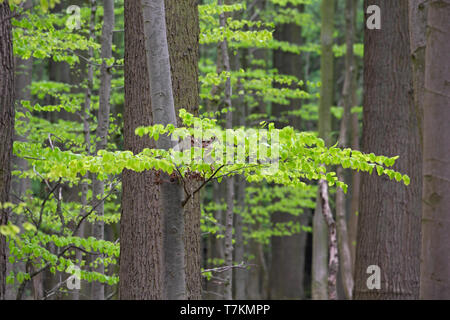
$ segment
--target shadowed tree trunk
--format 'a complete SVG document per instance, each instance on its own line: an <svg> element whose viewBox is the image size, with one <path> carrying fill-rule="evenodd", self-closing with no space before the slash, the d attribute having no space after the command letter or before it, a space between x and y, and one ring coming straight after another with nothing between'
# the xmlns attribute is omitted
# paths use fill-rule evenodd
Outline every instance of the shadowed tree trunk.
<svg viewBox="0 0 450 320"><path fill-rule="evenodd" d="M304 296L304 272L306 237L306 233L302 231L299 233L284 237L274 236L271 240L271 256L269 284L270 296L271 299L302 299ZM299 80L303 80L303 67L300 55L279 50L274 52L274 65L280 74L295 76ZM293 22L288 24L283 24L276 28L274 36L278 41L285 41L301 46L303 41L301 34L303 29ZM272 224L291 222L307 225L310 214L306 211L296 216L283 212L276 212L271 216ZM301 100L291 100L290 105L273 105L273 110L272 114L276 117L277 122L281 120L283 111L299 110L301 107ZM288 125L292 126L296 129L301 130L298 117L288 117ZM295 7L301 14L304 10L304 6L300 5ZM275 124L281 128L283 124Z"/></svg>
<svg viewBox="0 0 450 320"><path fill-rule="evenodd" d="M342 149L347 147L349 122L351 115L351 109L353 106L354 86L354 78L355 68L353 47L355 34L356 0L346 0L345 18L346 20L346 45L345 68L344 85L343 92L344 110L341 123L339 138L339 145ZM340 188L336 188L336 220L338 235L338 242L340 266L340 273L342 278L343 286L346 298L352 300L353 280L352 264L347 225L346 205L344 191ZM337 167L337 176L340 181L344 181L343 167Z"/></svg>
<svg viewBox="0 0 450 320"><path fill-rule="evenodd" d="M450 145L449 141L450 131L450 63L449 55L450 49L450 2L441 0L429 1L427 25L428 31L426 46L426 58L424 110L423 198L422 243L421 286L420 297L426 299L450 299L450 199Z"/></svg>
<svg viewBox="0 0 450 320"><path fill-rule="evenodd" d="M2 143L0 143L0 203L8 202L11 180L10 161L12 154L12 149L14 125L14 65L13 50L12 29L10 17L11 13L8 2L4 1L0 6L0 136ZM7 261L6 254L6 238L0 233L0 300L5 299L6 273L6 265ZM0 208L0 225L6 224L8 220L8 214L7 209Z"/></svg>
<svg viewBox="0 0 450 320"><path fill-rule="evenodd" d="M162 219L159 204L160 195L159 187L156 183L156 172L151 170L139 173L124 169L122 180L122 211L120 227L120 272L119 293L120 299L132 300L163 299L163 280ZM155 143L147 137L140 138L135 135L135 129L140 126L148 126L153 124L150 94L150 86L145 51L142 10L140 1L125 1L124 5L125 29L125 96L124 119L124 148L138 154L145 148L155 148Z"/></svg>
<svg viewBox="0 0 450 320"><path fill-rule="evenodd" d="M112 40L114 25L114 0L104 0L103 3L104 12L102 33L101 40L101 53L102 63L101 67L99 100L98 123L96 135L96 152L106 149L107 145L108 132L109 128L110 106L111 84L112 75L111 70L106 60L112 57ZM104 300L105 296L105 284L98 282L93 282L92 287L92 300ZM94 177L93 182L93 199L101 199L104 195L104 182ZM97 239L104 240L104 220L99 220L94 223L93 228L93 236ZM103 201L96 207L96 215L102 218L104 214L104 205ZM104 266L101 262L94 271L104 274Z"/></svg>
<svg viewBox="0 0 450 320"><path fill-rule="evenodd" d="M360 213L358 221L358 230L355 277L355 299L415 299L419 297L420 236L422 173L419 128L414 104L408 21L408 2L392 0L365 0L365 8L370 5L379 5L382 13L382 30L365 30L363 135L362 146L364 152L400 157L393 168L412 178L409 187L395 181L391 181L385 176L362 174L361 180ZM367 285L367 268L372 265L378 265L381 271L381 289L372 291Z"/></svg>
<svg viewBox="0 0 450 320"><path fill-rule="evenodd" d="M330 109L333 104L334 80L333 70L334 60L334 55L332 50L333 40L335 5L335 0L322 0L321 7L321 17L322 21L321 42L322 53L321 58L321 76L322 82L320 103L319 106L319 137L323 139L328 147L330 146L331 122L331 114ZM317 300L323 300L328 298L327 289L328 261L328 238L327 234L328 232L321 208L321 202L318 195L316 208L313 219L313 245L312 278L312 299Z"/></svg>

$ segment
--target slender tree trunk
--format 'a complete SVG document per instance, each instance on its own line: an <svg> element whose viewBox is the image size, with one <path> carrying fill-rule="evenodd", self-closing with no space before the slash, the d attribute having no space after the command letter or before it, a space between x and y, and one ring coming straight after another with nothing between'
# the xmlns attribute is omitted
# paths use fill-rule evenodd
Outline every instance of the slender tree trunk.
<svg viewBox="0 0 450 320"><path fill-rule="evenodd" d="M437 0L429 2L428 15L428 33L426 45L425 91L424 102L424 140L423 171L423 198L422 243L421 286L420 296L424 299L450 299L450 237L449 233L450 225L450 144L448 139L450 132L450 60L448 55L450 51L450 1Z"/></svg>
<svg viewBox="0 0 450 320"><path fill-rule="evenodd" d="M337 236L337 230L335 222L330 208L329 202L328 183L324 180L319 180L319 194L321 205L322 212L328 228L329 255L328 270L327 286L328 298L330 300L337 300L337 280L339 265L338 247Z"/></svg>
<svg viewBox="0 0 450 320"><path fill-rule="evenodd" d="M107 142L109 126L110 106L111 84L112 75L111 70L106 60L112 57L112 40L114 25L114 0L104 0L103 3L104 12L102 33L101 42L101 53L102 63L101 67L99 100L98 123L96 135L96 151L104 150L107 146ZM92 299L97 300L104 300L105 296L105 286L103 283L95 282L92 285ZM104 194L104 183L101 179L93 178L93 198L97 200L102 198ZM93 226L93 236L97 239L104 240L104 220L97 220ZM96 215L102 219L104 214L104 203L102 202L96 207ZM95 271L104 274L104 265L100 263Z"/></svg>
<svg viewBox="0 0 450 320"><path fill-rule="evenodd" d="M94 69L92 63L87 63L87 86L85 92L85 99L82 107L81 116L83 124L83 131L86 154L91 154L90 116L93 86ZM80 184L81 194L80 202L83 208L80 213L81 216L85 216L88 203L87 198L90 185L87 181L90 175L87 173L83 176L83 180ZM90 9L89 32L89 39L93 41L95 40L95 28L97 5L95 0L90 0ZM77 231L76 236L81 237L86 237L86 221L83 221ZM93 49L91 46L88 50L88 59L91 61L94 55ZM73 300L79 300L81 292L78 290L73 293ZM76 258L81 262L82 260L82 252L77 249ZM81 286L83 289L84 285L82 280ZM95 284L91 283L91 287ZM86 290L80 289L84 292Z"/></svg>
<svg viewBox="0 0 450 320"><path fill-rule="evenodd" d="M14 126L14 69L13 46L11 21L9 17L11 14L8 1L4 1L0 6L0 135L2 143L0 143L0 203L8 202L11 180L10 161L12 154L12 149ZM6 249L6 240L4 236L0 234L0 301L5 298L7 252ZM8 218L8 210L2 208L0 211L0 225L7 224Z"/></svg>
<svg viewBox="0 0 450 320"><path fill-rule="evenodd" d="M199 100L198 63L199 59L199 32L198 0L184 0L176 1L165 0L167 32L174 99L175 107L179 126L183 125L178 117L179 108L183 108L194 115L198 116ZM200 299L202 294L201 261L200 201L200 192L191 197L184 207L185 227L186 275L186 299ZM186 189L191 193L199 187L199 181L189 177L185 178Z"/></svg>
<svg viewBox="0 0 450 320"><path fill-rule="evenodd" d="M302 299L304 296L304 276L306 233L302 231L300 233L284 237L274 236L271 240L271 257L269 283L269 291L270 299ZM303 79L303 67L300 55L278 50L274 52L274 65L280 74L289 75L293 75L299 79ZM294 23L290 23L277 26L274 36L278 41L286 41L300 46L303 42L302 35L302 27ZM290 214L285 212L276 212L271 216L272 224L291 222L307 225L310 215L307 210L296 216ZM283 111L289 111L301 109L301 99L291 100L290 105L272 105L272 115L276 117L275 125L281 128L286 125L280 121L283 117ZM288 117L288 124L296 129L301 130L299 117ZM295 7L300 13L304 12L304 6L300 5Z"/></svg>
<svg viewBox="0 0 450 320"><path fill-rule="evenodd" d="M348 221L348 238L349 243L352 262L352 273L354 277L356 249L357 229L359 209L360 181L360 172L354 170L352 173L351 191L350 214ZM358 114L351 114L351 131L352 129L351 138L351 148L354 150L360 150L359 137L360 126L359 121ZM354 93L353 105L357 105L356 102L356 93ZM354 79L354 83L356 86L356 79Z"/></svg>
<svg viewBox="0 0 450 320"><path fill-rule="evenodd" d="M355 275L355 299L416 299L419 295L420 235L422 172L419 127L414 106L412 76L408 22L408 2L392 0L365 0L365 8L370 5L379 5L382 13L382 30L365 30L363 136L363 151L367 153L383 154L387 156L399 156L394 169L408 175L411 179L411 184L407 186L382 176L362 174ZM367 270L370 265L377 265L381 271L381 286L380 290L367 288L368 277Z"/></svg>
<svg viewBox="0 0 450 320"><path fill-rule="evenodd" d="M234 181L233 177L226 178L226 203L227 207L225 219L225 265L230 267L233 263L233 243L232 245L233 233L234 187ZM226 125L227 129L231 129L233 124L232 104L231 97L232 93L231 82L231 78L227 77L225 85L225 96L224 100L226 109L228 110L226 114ZM223 273L225 282L224 287L224 298L227 300L232 300L232 286L233 288L232 280L233 270L231 268ZM226 38L220 44L221 54L223 67L223 71L227 72L231 71L229 54L228 51L228 42ZM225 28L226 22L225 14L223 13L219 16L221 28ZM223 0L218 0L218 4L219 6L223 5Z"/></svg>
<svg viewBox="0 0 450 320"><path fill-rule="evenodd" d="M321 94L319 109L319 136L325 141L326 145L330 146L331 122L331 114L330 110L333 103L334 81L333 64L334 66L334 55L332 50L334 25L335 4L335 0L322 0L321 7L322 26L321 37L321 45L322 49L321 62L321 77L322 81ZM328 264L327 259L328 247L327 226L324 219L321 207L320 196L318 196L316 208L313 219L313 250L312 273L312 299L319 300L327 299L327 284Z"/></svg>
<svg viewBox="0 0 450 320"><path fill-rule="evenodd" d="M346 49L344 86L343 91L344 111L341 123L339 138L339 144L342 149L347 147L348 128L353 104L354 78L355 68L353 47L354 43L355 31L354 29L355 25L355 10L356 4L355 0L346 0L346 10L345 14L346 22ZM353 283L352 262L348 238L345 196L342 188L337 188L336 193L336 219L338 234L338 239L340 266L341 275L346 298L352 300ZM340 181L344 181L344 176L342 167L337 167L337 176Z"/></svg>
<svg viewBox="0 0 450 320"><path fill-rule="evenodd" d="M244 212L246 204L245 198L246 190L246 183L245 179L240 179L237 183L237 201L238 213L234 216L235 234L235 238L234 259L236 263L244 262L245 249L244 244L243 224L242 213ZM233 277L235 278L234 285L234 296L236 300L241 300L246 299L246 294L245 289L248 270L236 269L235 268Z"/></svg>
<svg viewBox="0 0 450 320"><path fill-rule="evenodd" d="M162 216L159 203L160 195L160 189L156 181L156 171L146 171L139 173L124 169L122 180L122 211L120 227L120 245L119 298L126 300L164 299L163 281ZM135 129L140 126L149 126L153 124L150 94L150 85L145 48L142 9L140 1L124 1L125 32L125 95L124 118L124 148L136 154L140 152L145 148L155 148L155 142L147 137L140 138L135 135Z"/></svg>
<svg viewBox="0 0 450 320"><path fill-rule="evenodd" d="M150 84L153 120L155 124L167 125L172 123L176 128L177 124L172 87L169 53L168 49L164 0L141 0L144 22L145 45ZM162 174L161 195L161 207L164 217L164 225L163 242L165 255L164 260L164 272L166 291L166 298L171 299L186 299L186 293L184 230L184 217L182 204L184 191L178 178L174 175ZM156 143L159 149L169 149L174 145L169 136L161 136Z"/></svg>

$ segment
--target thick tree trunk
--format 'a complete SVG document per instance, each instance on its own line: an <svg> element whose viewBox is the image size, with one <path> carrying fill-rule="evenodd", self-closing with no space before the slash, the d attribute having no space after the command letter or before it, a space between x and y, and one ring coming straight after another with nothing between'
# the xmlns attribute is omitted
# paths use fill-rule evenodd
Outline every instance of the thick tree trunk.
<svg viewBox="0 0 450 320"><path fill-rule="evenodd" d="M423 169L423 211L422 230L423 234L422 243L421 286L420 297L426 299L450 299L450 194L450 145L449 141L450 131L450 61L449 57L450 47L450 2L442 0L429 1L428 18L428 33L426 45L425 91L424 104L424 140Z"/></svg>
<svg viewBox="0 0 450 320"><path fill-rule="evenodd" d="M107 142L109 126L110 108L111 82L112 77L111 70L106 61L108 59L112 57L112 40L114 25L114 0L104 0L103 3L104 12L102 33L101 42L101 55L102 61L100 79L99 105L98 118L97 116L98 124L96 134L96 152L107 148ZM92 288L92 300L104 300L105 296L105 284L93 281ZM94 177L93 182L93 199L101 199L104 195L104 182ZM94 223L93 228L93 236L97 239L104 240L104 220L99 220ZM102 218L104 214L104 205L103 201L96 207L96 215ZM104 265L100 263L95 271L104 274Z"/></svg>
<svg viewBox="0 0 450 320"><path fill-rule="evenodd" d="M11 13L8 2L4 1L0 6L0 136L2 143L0 143L0 203L8 202L11 180L10 161L12 154L12 149L14 125L14 65L13 50L12 29L10 17ZM5 299L6 273L6 265L7 261L6 252L6 240L4 236L0 234L0 300ZM8 220L8 213L6 208L0 210L0 225L6 224Z"/></svg>
<svg viewBox="0 0 450 320"><path fill-rule="evenodd" d="M141 0L144 22L145 45L150 84L153 120L155 124L172 125L177 126L172 86L169 53L167 37L164 0ZM184 216L182 204L184 191L178 177L174 175L161 174L162 179L161 190L161 207L164 218L164 231L163 236L164 254L164 271L166 294L167 299L186 299L186 293L184 230ZM157 148L166 150L172 147L173 143L169 136L161 136L156 143Z"/></svg>
<svg viewBox="0 0 450 320"><path fill-rule="evenodd" d="M408 2L393 0L365 0L365 8L370 5L379 5L382 13L382 30L365 30L364 83L363 151L367 153L383 154L387 156L400 156L394 168L411 177L411 185L407 186L382 176L362 174L355 275L355 299L418 299L419 291L421 193L422 178L419 128L414 105L408 22ZM377 265L381 271L381 289L369 289L367 285L367 268L372 265Z"/></svg>
<svg viewBox="0 0 450 320"><path fill-rule="evenodd" d="M320 103L319 106L319 135L325 142L328 147L331 141L330 137L331 131L331 114L330 109L333 104L334 82L334 74L333 70L334 60L334 55L332 50L334 25L335 4L335 0L322 0L321 7L321 17L322 21L321 42L322 51L321 60L321 76L322 82ZM327 259L328 251L328 244L327 227L322 212L321 207L320 196L318 196L316 208L313 219L313 245L312 278L312 299L317 300L327 299L327 285L328 263Z"/></svg>
<svg viewBox="0 0 450 320"><path fill-rule="evenodd" d="M156 183L156 171L146 171L139 173L124 169L122 180L122 211L120 227L120 245L119 298L126 300L164 299L163 280L162 219L159 203L160 195L159 187ZM124 148L138 154L145 148L155 148L154 141L147 137L141 138L135 135L135 129L140 126L148 126L153 124L150 94L150 86L145 47L143 24L142 9L140 1L125 1L124 5L125 29L125 97L124 120Z"/></svg>
<svg viewBox="0 0 450 320"><path fill-rule="evenodd" d="M179 109L183 108L194 115L198 115L199 99L198 65L199 55L199 31L198 0L186 0L176 1L165 0L167 32L170 60L172 85L178 126L182 125L178 115ZM186 299L200 299L202 294L201 259L200 202L200 193L196 193L184 206L185 226L185 236L184 240L186 255ZM185 177L186 189L192 192L199 187L199 181Z"/></svg>

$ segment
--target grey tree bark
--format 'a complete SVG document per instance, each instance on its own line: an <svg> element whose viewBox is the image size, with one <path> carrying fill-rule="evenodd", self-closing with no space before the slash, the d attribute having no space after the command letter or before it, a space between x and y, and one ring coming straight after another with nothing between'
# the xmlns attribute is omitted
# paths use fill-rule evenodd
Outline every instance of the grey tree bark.
<svg viewBox="0 0 450 320"><path fill-rule="evenodd" d="M198 0L183 0L177 1L165 0L167 32L171 71L171 76L175 107L177 114L178 126L182 125L181 121L178 116L179 109L183 108L198 117L199 105L199 83L198 79L199 73L198 67L199 57L199 27ZM185 245L186 283L186 299L200 299L202 294L201 257L201 240L200 219L201 215L200 204L200 193L195 193L184 206L185 232L184 241ZM201 182L195 176L187 175L184 179L185 188L191 194L199 187Z"/></svg>
<svg viewBox="0 0 450 320"><path fill-rule="evenodd" d="M104 14L101 41L101 53L102 63L101 67L99 100L98 123L96 134L96 152L106 149L109 126L110 106L111 84L112 75L111 70L106 60L112 57L112 38L115 21L114 16L114 0L103 0ZM105 296L105 286L103 283L95 282L92 285L92 299L97 300L104 300ZM104 194L104 182L94 177L93 182L93 199L101 199ZM104 220L97 220L93 226L93 236L97 239L104 239ZM97 207L95 212L98 217L102 218L104 214L104 204L102 201ZM95 271L100 273L104 273L104 264L99 264Z"/></svg>
<svg viewBox="0 0 450 320"><path fill-rule="evenodd" d="M321 19L322 23L321 40L322 55L321 56L321 76L322 82L320 103L319 106L319 136L325 141L326 145L330 146L331 120L331 114L330 110L333 103L334 83L334 74L333 70L334 60L334 55L332 50L333 40L335 5L335 0L322 0L321 7ZM328 265L327 259L328 253L328 245L327 226L324 219L321 207L320 196L318 196L316 208L313 219L313 247L312 270L312 299L317 300L323 300L328 298L327 287Z"/></svg>
<svg viewBox="0 0 450 320"><path fill-rule="evenodd" d="M354 81L355 66L354 59L354 52L353 48L355 36L355 12L357 1L353 0L346 0L345 18L346 22L346 44L345 71L343 92L344 110L341 122L340 132L338 141L341 148L347 148L348 138L348 128L351 115L351 109L353 106L353 101ZM347 225L347 220L345 198L344 192L341 188L337 188L336 193L336 220L338 235L338 240L340 267L340 273L342 278L345 297L351 301L354 282L353 279L352 264ZM344 181L343 167L337 167L337 176L340 181Z"/></svg>
<svg viewBox="0 0 450 320"><path fill-rule="evenodd" d="M163 278L163 263L162 234L163 230L162 213L160 209L160 186L156 183L157 173L151 170L140 173L129 170L124 170L122 178L122 211L120 227L120 244L119 299L130 300L164 299ZM125 30L125 95L124 118L124 148L136 154L140 152L145 148L155 148L155 142L147 137L141 138L135 135L135 129L140 126L149 126L153 124L150 94L150 85L145 48L145 42L141 1L125 1L124 6Z"/></svg>
<svg viewBox="0 0 450 320"><path fill-rule="evenodd" d="M414 105L412 74L408 21L408 2L391 0L365 0L365 8L370 5L378 5L382 13L382 30L365 30L363 136L362 146L364 152L400 157L396 162L394 169L408 175L411 179L411 184L407 186L382 176L362 174L355 273L355 299L417 299L419 295L420 235L422 174L420 137L418 123ZM370 290L367 285L367 268L372 265L377 265L381 270L381 288L377 290Z"/></svg>
<svg viewBox="0 0 450 320"><path fill-rule="evenodd" d="M450 236L448 231L450 227L450 169L450 146L448 138L450 133L450 60L448 56L450 49L450 2L446 0L429 1L427 24L428 30L426 45L425 87L424 104L424 142L423 165L423 190L422 245L420 291L420 297L424 299L450 299Z"/></svg>
<svg viewBox="0 0 450 320"><path fill-rule="evenodd" d="M416 117L418 118L419 130L421 140L421 144L423 144L423 121L425 86L425 64L426 42L427 7L428 7L426 0L409 0L409 23L410 45L412 61L414 93L414 99L416 111Z"/></svg>
<svg viewBox="0 0 450 320"><path fill-rule="evenodd" d="M172 124L176 127L177 123L172 87L170 63L167 38L164 0L141 0L144 23L145 45L150 84L152 107L153 123L165 125ZM162 174L161 195L161 208L163 212L164 228L163 238L164 254L164 275L166 294L167 299L185 299L186 293L184 232L184 217L182 204L184 191L177 176L173 175ZM157 148L166 150L172 147L173 143L169 136L161 136L156 143Z"/></svg>
<svg viewBox="0 0 450 320"><path fill-rule="evenodd" d="M14 68L13 45L11 19L10 18L11 13L8 1L4 1L0 6L0 136L2 143L0 143L0 203L8 202L11 182L10 160L12 156L12 149L14 125L14 96L15 92L14 83ZM0 234L0 301L5 298L7 253L6 249L6 240L4 236ZM0 226L8 223L8 210L2 208L0 211Z"/></svg>

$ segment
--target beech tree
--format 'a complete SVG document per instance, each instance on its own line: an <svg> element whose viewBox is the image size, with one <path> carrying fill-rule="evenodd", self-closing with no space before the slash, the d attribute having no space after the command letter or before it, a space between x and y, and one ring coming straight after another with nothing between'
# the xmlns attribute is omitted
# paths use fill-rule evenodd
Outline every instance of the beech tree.
<svg viewBox="0 0 450 320"><path fill-rule="evenodd" d="M449 233L450 201L449 191L450 185L450 144L448 138L450 131L450 82L449 78L450 70L450 62L448 55L450 48L450 2L441 0L429 2L427 21L428 32L426 42L425 74L424 113L423 187L422 250L420 288L420 297L424 299L450 299L449 279L450 275L450 248Z"/></svg>
<svg viewBox="0 0 450 320"><path fill-rule="evenodd" d="M412 69L410 55L410 47L408 23L408 2L391 0L365 0L364 9L371 5L379 6L382 13L381 30L365 29L363 127L362 147L364 152L381 153L400 156L395 168L411 176L411 184L406 187L375 175L362 175L361 180L360 209L358 224L354 299L418 299L419 287L421 198L422 181L421 176L421 150L418 120L414 106ZM367 270L372 264L381 268L381 289L372 291L367 286Z"/></svg>
<svg viewBox="0 0 450 320"><path fill-rule="evenodd" d="M333 45L333 39L335 4L335 0L322 0L321 5L321 19L322 23L321 28L321 77L322 83L319 110L319 121L318 126L319 136L323 139L328 147L331 143L330 135L331 131L331 112L330 110L334 100L334 56L332 51ZM319 195L317 201L316 209L314 213L313 222L313 246L312 279L312 298L319 300L328 299L328 293L327 287L328 279L328 233L329 231L323 215L320 197Z"/></svg>
<svg viewBox="0 0 450 320"><path fill-rule="evenodd" d="M12 154L12 147L14 127L14 66L11 19L11 13L8 2L0 2L0 109L0 135L2 142L0 145L0 203L3 204L9 201L9 195L11 179L10 162ZM0 233L0 300L3 300L5 296L7 255L6 240L4 235ZM6 225L8 221L8 209L2 206L0 213L0 225Z"/></svg>
<svg viewBox="0 0 450 320"><path fill-rule="evenodd" d="M162 220L159 202L159 186L157 182L157 173L149 169L141 173L130 170L124 170L122 180L123 189L120 237L121 241L119 294L121 299L129 300L160 299L164 298L162 271L163 252L162 247ZM124 145L126 149L138 154L145 148L155 148L155 142L149 138L135 136L135 129L140 126L153 125L153 119L151 105L149 76L145 51L142 9L140 1L133 2L128 1L124 2L125 29L125 97L124 120Z"/></svg>

